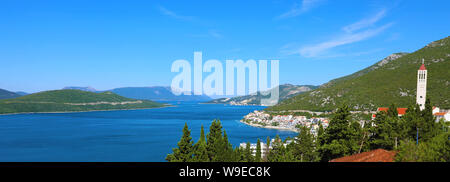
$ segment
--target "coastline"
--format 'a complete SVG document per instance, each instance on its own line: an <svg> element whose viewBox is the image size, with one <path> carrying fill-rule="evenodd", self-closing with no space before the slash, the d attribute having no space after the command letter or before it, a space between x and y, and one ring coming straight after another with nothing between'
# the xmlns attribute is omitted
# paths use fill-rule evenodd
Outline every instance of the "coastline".
<svg viewBox="0 0 450 182"><path fill-rule="evenodd" d="M0 116L5 115L10 115L27 114L42 114L49 113L47 114L56 113L74 113L89 112L106 111L113 111L130 110L135 110L152 109L162 108L171 107L177 107L174 105L167 104L160 107L143 108L129 109L115 109L97 110L79 111L63 111L45 112L26 112L12 113L8 113L0 114Z"/></svg>
<svg viewBox="0 0 450 182"><path fill-rule="evenodd" d="M205 102L203 103L198 103L201 104L220 104L224 105L237 106L261 106L268 107L264 105L259 105L253 104L255 105L251 104L236 104L222 103L209 103Z"/></svg>
<svg viewBox="0 0 450 182"><path fill-rule="evenodd" d="M276 126L265 126L258 124L249 123L243 122L241 119L240 122L253 127L263 128L268 129L283 130L292 131L297 133L300 132L296 129L287 128Z"/></svg>

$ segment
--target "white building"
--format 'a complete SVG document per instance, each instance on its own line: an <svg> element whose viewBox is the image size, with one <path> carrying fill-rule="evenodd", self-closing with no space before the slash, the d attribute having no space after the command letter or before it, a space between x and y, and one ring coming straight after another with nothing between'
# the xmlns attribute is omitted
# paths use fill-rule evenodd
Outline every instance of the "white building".
<svg viewBox="0 0 450 182"><path fill-rule="evenodd" d="M417 87L416 102L420 107L420 108L422 111L425 107L426 95L427 77L427 71L425 66L423 62L422 64L418 71L417 80Z"/></svg>
<svg viewBox="0 0 450 182"><path fill-rule="evenodd" d="M264 158L267 154L266 155L267 147L266 143L260 142L261 146L261 158ZM256 155L257 144L255 143L251 143L250 146L251 151L253 156L257 156ZM240 143L240 148L242 149L246 149L247 145L247 143ZM272 147L270 144L269 149L269 150L273 148ZM274 141L274 139L271 140Z"/></svg>
<svg viewBox="0 0 450 182"><path fill-rule="evenodd" d="M436 122L438 122L442 119L447 122L450 121L450 110L442 110L438 107L433 107L433 114L436 118Z"/></svg>

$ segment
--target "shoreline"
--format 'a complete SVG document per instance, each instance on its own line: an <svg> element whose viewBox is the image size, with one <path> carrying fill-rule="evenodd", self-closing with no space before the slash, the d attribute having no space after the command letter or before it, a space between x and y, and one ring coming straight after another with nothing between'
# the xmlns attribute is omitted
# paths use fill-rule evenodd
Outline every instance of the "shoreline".
<svg viewBox="0 0 450 182"><path fill-rule="evenodd" d="M97 110L79 111L63 111L45 112L28 112L12 113L8 113L0 114L0 116L5 115L10 115L27 114L48 114L65 113L74 113L89 112L106 111L113 111L130 110L135 110L152 109L162 108L171 107L177 107L174 105L166 105L159 107L145 108L127 109L113 109L101 110Z"/></svg>
<svg viewBox="0 0 450 182"><path fill-rule="evenodd" d="M261 105L257 105L255 104L256 105L250 104L238 104L240 105L236 104L222 103L198 103L201 104L220 104L224 105L237 106L255 106L270 107L268 106Z"/></svg>
<svg viewBox="0 0 450 182"><path fill-rule="evenodd" d="M296 129L287 128L276 126L265 126L258 124L249 123L243 122L241 119L240 122L250 126L255 127L269 129L281 130L285 130L294 132L298 133L299 131Z"/></svg>

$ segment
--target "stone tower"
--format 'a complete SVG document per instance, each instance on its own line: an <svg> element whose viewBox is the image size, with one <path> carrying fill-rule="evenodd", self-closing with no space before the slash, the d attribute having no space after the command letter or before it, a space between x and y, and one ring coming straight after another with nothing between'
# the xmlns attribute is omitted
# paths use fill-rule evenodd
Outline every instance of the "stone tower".
<svg viewBox="0 0 450 182"><path fill-rule="evenodd" d="M423 60L421 65L418 71L417 82L417 87L416 102L420 107L420 108L422 111L425 107L426 96L427 78L427 71Z"/></svg>

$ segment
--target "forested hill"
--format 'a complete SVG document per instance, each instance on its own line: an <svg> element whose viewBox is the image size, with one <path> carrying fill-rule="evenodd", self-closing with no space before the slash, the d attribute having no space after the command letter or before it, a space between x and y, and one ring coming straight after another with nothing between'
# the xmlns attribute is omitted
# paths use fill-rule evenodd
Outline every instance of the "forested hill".
<svg viewBox="0 0 450 182"><path fill-rule="evenodd" d="M374 110L378 107L387 106L394 103L401 107L406 107L411 104L415 103L417 80L417 71L421 65L423 58L428 71L427 92L427 98L430 98L433 105L443 108L450 108L450 37L448 37L429 44L413 53L401 53L393 54L371 66L362 70L347 76L332 80L315 90L299 94L276 105L266 109L275 111L284 110L303 110L326 111L333 110L344 103L348 104L353 110Z"/></svg>
<svg viewBox="0 0 450 182"><path fill-rule="evenodd" d="M41 92L20 97L11 99L6 99L0 100L0 114L13 113L23 113L46 112L66 112L81 111L104 110L129 109L151 108L164 106L162 104L148 100L139 100L126 98L110 92L96 93L78 90L72 90L57 90Z"/></svg>

